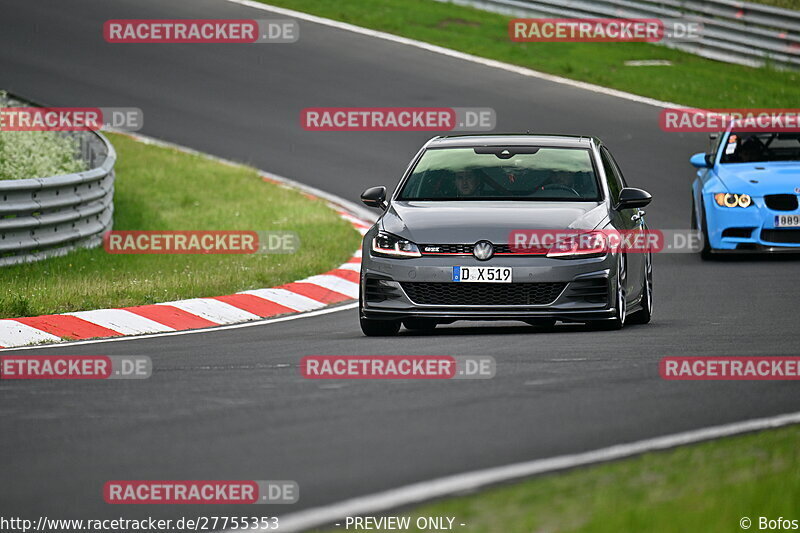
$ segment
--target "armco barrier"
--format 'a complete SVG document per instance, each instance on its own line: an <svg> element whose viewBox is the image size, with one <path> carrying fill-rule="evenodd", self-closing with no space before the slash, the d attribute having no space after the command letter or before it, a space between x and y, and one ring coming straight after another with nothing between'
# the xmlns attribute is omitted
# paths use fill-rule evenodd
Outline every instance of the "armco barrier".
<svg viewBox="0 0 800 533"><path fill-rule="evenodd" d="M765 5L733 0L440 0L520 17L613 18L648 18L675 19L703 24L703 31L700 40L689 42L665 41L664 45L716 60L758 67L768 65L781 69L797 69L800 65L800 11L783 9Z"/></svg>
<svg viewBox="0 0 800 533"><path fill-rule="evenodd" d="M103 233L111 229L113 213L114 171L116 154L111 144L103 135L93 132L79 132L80 154L90 170L71 174L40 178L16 180L0 180L0 266L35 261L51 256L60 255L79 247L93 247L101 244Z"/></svg>

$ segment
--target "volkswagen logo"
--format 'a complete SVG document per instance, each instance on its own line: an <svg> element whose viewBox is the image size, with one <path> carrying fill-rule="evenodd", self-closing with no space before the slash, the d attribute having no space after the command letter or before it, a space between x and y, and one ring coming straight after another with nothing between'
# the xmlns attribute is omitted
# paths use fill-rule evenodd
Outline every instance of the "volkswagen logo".
<svg viewBox="0 0 800 533"><path fill-rule="evenodd" d="M494 248L491 242L487 241L479 241L474 245L473 250L473 255L479 260L484 261L489 259L493 256L494 252Z"/></svg>

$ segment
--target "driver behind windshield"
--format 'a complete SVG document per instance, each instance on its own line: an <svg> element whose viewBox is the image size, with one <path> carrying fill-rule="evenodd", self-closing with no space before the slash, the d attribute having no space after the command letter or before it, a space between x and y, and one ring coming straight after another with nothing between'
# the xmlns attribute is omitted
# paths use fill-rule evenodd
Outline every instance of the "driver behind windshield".
<svg viewBox="0 0 800 533"><path fill-rule="evenodd" d="M743 141L739 149L739 160L744 163L763 161L763 146L757 137L752 136Z"/></svg>
<svg viewBox="0 0 800 533"><path fill-rule="evenodd" d="M480 177L475 169L465 168L455 172L455 182L457 193L459 197L472 197L481 196L482 182Z"/></svg>

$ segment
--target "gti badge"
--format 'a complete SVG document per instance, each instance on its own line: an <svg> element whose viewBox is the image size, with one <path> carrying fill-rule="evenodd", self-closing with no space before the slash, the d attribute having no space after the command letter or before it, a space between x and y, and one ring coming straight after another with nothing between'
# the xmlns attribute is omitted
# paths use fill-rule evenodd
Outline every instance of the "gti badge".
<svg viewBox="0 0 800 533"><path fill-rule="evenodd" d="M474 245L473 250L473 255L479 260L484 261L489 259L493 256L494 252L494 248L491 242L487 241L479 241Z"/></svg>

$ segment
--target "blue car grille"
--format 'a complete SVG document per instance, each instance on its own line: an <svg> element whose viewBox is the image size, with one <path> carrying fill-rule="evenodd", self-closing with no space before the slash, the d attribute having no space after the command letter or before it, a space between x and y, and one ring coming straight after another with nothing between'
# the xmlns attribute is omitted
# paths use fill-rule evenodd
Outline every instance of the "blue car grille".
<svg viewBox="0 0 800 533"><path fill-rule="evenodd" d="M796 195L788 194L775 194L773 195L766 195L764 198L766 206L770 209L780 211L795 211L798 207L798 198Z"/></svg>
<svg viewBox="0 0 800 533"><path fill-rule="evenodd" d="M800 229L765 229L761 231L761 240L774 243L795 244L800 244Z"/></svg>

